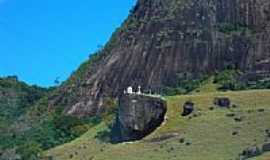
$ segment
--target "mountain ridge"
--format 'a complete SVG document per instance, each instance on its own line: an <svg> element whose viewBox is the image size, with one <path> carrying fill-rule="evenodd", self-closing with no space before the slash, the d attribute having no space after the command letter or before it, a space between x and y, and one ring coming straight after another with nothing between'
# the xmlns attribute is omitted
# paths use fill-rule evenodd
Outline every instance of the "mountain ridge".
<svg viewBox="0 0 270 160"><path fill-rule="evenodd" d="M61 105L66 106L65 112L72 115L79 116L95 115L102 113L105 109L103 100L107 97L115 98L120 95L126 87L131 86L136 87L140 84L144 91L151 90L155 92L159 92L166 86L173 86L177 83L179 75L184 76L189 75L194 79L199 78L205 75L210 75L228 68L235 68L245 72L269 72L270 64L270 46L269 30L270 22L269 11L270 2L266 0L250 0L246 1L230 0L221 1L209 0L193 0L189 1L183 0L139 0L124 23L113 35L111 39L100 52L89 60L79 69L80 77L71 76L69 83L64 83L60 88L57 94L51 98L51 105Z"/></svg>
<svg viewBox="0 0 270 160"><path fill-rule="evenodd" d="M261 146L266 137L265 133L268 129L269 111L270 79L270 2L265 0L139 0L131 13L122 25L112 36L109 42L88 60L62 84L54 89L43 89L38 87L30 86L18 81L16 77L10 77L6 80L0 78L0 95L1 119L12 118L0 122L1 133L0 159L7 159L13 156L18 156L24 160L40 158L42 151L49 149L45 154L48 158L67 159L112 159L138 159L138 153L144 155L140 159L174 159L179 157L185 159L196 159L203 155L209 159L217 159L221 158L234 159L244 150L254 143ZM149 92L163 95L168 105L168 110L163 124L143 140L133 143L114 144L108 143L108 135L113 133L112 126L117 115L117 100L128 86L135 88L141 85L143 93ZM191 100L195 107L194 112L185 118L181 116L183 105ZM220 108L212 101L221 96L233 103L229 108ZM142 120L145 116L144 112L140 113L136 112L138 119ZM207 152L199 156L197 151L201 151L207 147ZM131 100L130 107L134 106L135 101ZM121 146L129 146L133 152ZM171 93L163 93L167 88ZM236 90L247 90L245 91L230 92ZM266 89L264 90L248 90L249 89ZM218 137L216 142L213 136ZM213 148L216 144L220 147Z"/></svg>

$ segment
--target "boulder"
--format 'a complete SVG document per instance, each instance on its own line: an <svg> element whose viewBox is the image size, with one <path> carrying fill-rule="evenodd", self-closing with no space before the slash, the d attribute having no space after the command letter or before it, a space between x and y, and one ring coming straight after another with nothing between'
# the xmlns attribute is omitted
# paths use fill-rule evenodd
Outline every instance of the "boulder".
<svg viewBox="0 0 270 160"><path fill-rule="evenodd" d="M246 148L242 153L240 157L240 159L244 159L242 160L246 159L261 155L262 153L260 149L256 146L253 146Z"/></svg>
<svg viewBox="0 0 270 160"><path fill-rule="evenodd" d="M185 102L185 104L183 106L183 111L182 116L187 116L191 114L194 110L194 103L190 101L189 101Z"/></svg>
<svg viewBox="0 0 270 160"><path fill-rule="evenodd" d="M234 118L235 122L242 122L243 121L243 117L239 116Z"/></svg>
<svg viewBox="0 0 270 160"><path fill-rule="evenodd" d="M167 109L166 102L161 98L142 95L132 94L125 94L119 98L119 110L117 120L115 124L114 131L118 134L113 137L113 141L118 142L138 140L141 139L152 132L161 125L164 120Z"/></svg>
<svg viewBox="0 0 270 160"><path fill-rule="evenodd" d="M265 143L264 143L262 147L262 151L265 152L266 152L270 151L270 141Z"/></svg>
<svg viewBox="0 0 270 160"><path fill-rule="evenodd" d="M266 138L270 140L270 129L265 129Z"/></svg>
<svg viewBox="0 0 270 160"><path fill-rule="evenodd" d="M230 107L231 103L230 99L226 97L218 97L214 99L214 103L216 106L223 107L227 108Z"/></svg>

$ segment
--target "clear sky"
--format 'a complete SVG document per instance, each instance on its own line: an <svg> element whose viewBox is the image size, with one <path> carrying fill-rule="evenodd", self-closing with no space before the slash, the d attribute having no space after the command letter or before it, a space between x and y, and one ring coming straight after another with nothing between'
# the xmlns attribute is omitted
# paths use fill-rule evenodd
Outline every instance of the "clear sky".
<svg viewBox="0 0 270 160"><path fill-rule="evenodd" d="M0 0L0 76L17 75L19 79L25 81L30 84L36 84L42 86L50 86L54 84L54 80L59 76L61 81L65 80L71 73L77 69L80 64L88 58L89 54L94 52L98 45L104 45L108 40L112 33L123 21L128 15L130 10L135 4L136 0L122 0L118 1L112 0L80 0L76 1L72 0Z"/></svg>

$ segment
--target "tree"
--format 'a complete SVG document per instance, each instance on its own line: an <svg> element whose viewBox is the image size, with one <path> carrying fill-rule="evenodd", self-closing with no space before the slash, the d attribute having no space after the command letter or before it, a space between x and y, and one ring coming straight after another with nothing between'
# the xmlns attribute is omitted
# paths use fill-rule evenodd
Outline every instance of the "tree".
<svg viewBox="0 0 270 160"><path fill-rule="evenodd" d="M60 79L59 81L60 77L56 77L56 79L54 81L55 85L59 85L60 83Z"/></svg>

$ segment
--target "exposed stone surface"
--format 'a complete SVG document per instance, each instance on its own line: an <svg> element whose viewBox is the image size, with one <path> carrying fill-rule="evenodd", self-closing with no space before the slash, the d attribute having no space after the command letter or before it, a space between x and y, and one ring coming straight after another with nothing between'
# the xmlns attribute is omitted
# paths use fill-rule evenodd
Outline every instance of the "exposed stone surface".
<svg viewBox="0 0 270 160"><path fill-rule="evenodd" d="M265 131L266 135L267 138L270 138L270 129L266 129ZM270 140L270 139L269 139L269 140Z"/></svg>
<svg viewBox="0 0 270 160"><path fill-rule="evenodd" d="M266 152L270 151L270 141L265 143L264 143L262 147L262 151L265 152Z"/></svg>
<svg viewBox="0 0 270 160"><path fill-rule="evenodd" d="M250 147L249 147L243 151L242 155L240 156L240 160L243 160L257 156L263 153L261 151L257 146L252 146Z"/></svg>
<svg viewBox="0 0 270 160"><path fill-rule="evenodd" d="M183 111L182 116L186 116L190 114L194 111L194 103L190 101L188 101L184 104L183 109Z"/></svg>
<svg viewBox="0 0 270 160"><path fill-rule="evenodd" d="M230 107L231 103L230 99L226 97L218 97L214 99L214 104L217 106L222 107L226 107L226 108Z"/></svg>
<svg viewBox="0 0 270 160"><path fill-rule="evenodd" d="M150 133L156 129L164 120L167 109L166 102L160 98L156 98L147 96L132 94L134 95L124 95L120 98L119 103L119 111L115 129L119 130L118 131L118 137L114 137L114 141L127 141L138 140L142 138Z"/></svg>
<svg viewBox="0 0 270 160"><path fill-rule="evenodd" d="M145 140L145 142L156 143L162 142L172 138L178 137L179 135L179 133L167 133L162 135L161 135L157 137L155 137L149 140Z"/></svg>
<svg viewBox="0 0 270 160"><path fill-rule="evenodd" d="M62 105L67 106L66 112L76 115L91 115L100 113L103 109L103 97L117 97L129 86L137 87L139 84L144 89L157 91L164 86L173 86L177 81L179 74L189 73L195 78L201 74L210 74L215 72L232 66L245 72L262 72L269 71L270 65L270 0L138 0L137 4L134 8L131 14L119 30L115 33L98 58L93 62L83 65L77 73L70 78L71 83L66 83L60 87L58 94L50 99L53 105Z"/></svg>

